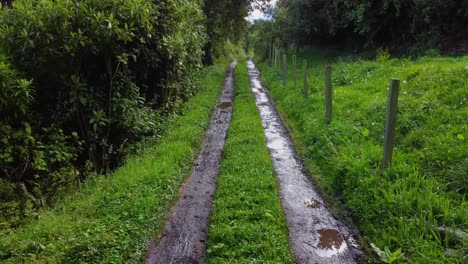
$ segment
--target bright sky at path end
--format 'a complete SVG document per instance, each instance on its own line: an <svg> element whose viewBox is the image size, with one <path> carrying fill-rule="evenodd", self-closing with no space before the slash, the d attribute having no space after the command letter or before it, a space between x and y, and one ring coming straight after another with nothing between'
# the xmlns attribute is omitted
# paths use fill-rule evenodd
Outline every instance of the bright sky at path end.
<svg viewBox="0 0 468 264"><path fill-rule="evenodd" d="M256 9L250 13L248 17L245 18L250 22L253 22L254 20L261 19L266 19L267 17L260 10ZM277 0L273 0L269 3L275 7Z"/></svg>

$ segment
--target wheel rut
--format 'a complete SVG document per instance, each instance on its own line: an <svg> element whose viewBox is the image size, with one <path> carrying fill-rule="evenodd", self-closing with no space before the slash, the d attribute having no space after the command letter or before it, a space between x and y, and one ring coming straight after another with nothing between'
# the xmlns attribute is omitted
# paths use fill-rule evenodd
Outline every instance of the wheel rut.
<svg viewBox="0 0 468 264"><path fill-rule="evenodd" d="M234 72L237 62L232 62L227 70L222 93L215 108L212 113L210 126L206 132L204 144L200 153L195 163L191 174L180 189L180 197L177 203L173 207L166 221L164 231L161 236L150 244L146 259L146 263L166 264L175 263L179 264L198 263L203 263L206 249L207 228L220 164L221 156L232 114L232 103L234 91L234 87L233 82Z"/></svg>
<svg viewBox="0 0 468 264"><path fill-rule="evenodd" d="M326 207L323 199L319 194L309 178L304 174L302 165L295 152L287 131L275 109L274 105L268 94L268 90L263 87L259 79L259 72L252 60L248 60L248 66L249 76L252 90L262 122L270 155L279 183L280 200L286 215L291 245L296 263L317 263L324 264L333 263L348 264L357 263L358 247L351 231L343 224L332 216Z"/></svg>

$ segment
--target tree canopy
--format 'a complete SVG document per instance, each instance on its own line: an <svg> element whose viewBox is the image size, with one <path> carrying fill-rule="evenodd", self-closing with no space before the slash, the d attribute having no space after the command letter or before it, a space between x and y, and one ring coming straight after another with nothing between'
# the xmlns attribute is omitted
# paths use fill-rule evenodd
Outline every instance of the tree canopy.
<svg viewBox="0 0 468 264"><path fill-rule="evenodd" d="M298 45L304 45L312 43L337 43L348 48L355 49L383 46L390 48L396 48L408 45L434 45L446 39L459 40L468 37L468 1L454 0L436 0L432 1L412 0L408 1L396 0L382 0L378 1L364 0L357 1L339 0L279 0L275 10L275 20L279 28L282 39L292 40Z"/></svg>

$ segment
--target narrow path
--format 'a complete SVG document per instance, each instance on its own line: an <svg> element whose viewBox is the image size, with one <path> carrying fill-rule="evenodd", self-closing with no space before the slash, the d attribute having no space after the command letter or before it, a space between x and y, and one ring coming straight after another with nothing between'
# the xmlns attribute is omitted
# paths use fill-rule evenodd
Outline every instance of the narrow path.
<svg viewBox="0 0 468 264"><path fill-rule="evenodd" d="M232 114L233 84L233 76L237 62L232 62L226 74L223 91L217 106L213 111L211 117L211 124L205 136L205 141L200 154L197 159L191 175L186 181L180 192L180 199L172 209L172 212L166 221L166 225L162 236L151 244L147 256L146 263L168 264L173 263L182 264L187 263L202 263L205 253L206 246L205 243L207 236L206 232L214 193L216 186L216 178L218 174L222 151Z"/></svg>
<svg viewBox="0 0 468 264"><path fill-rule="evenodd" d="M333 263L347 264L356 263L356 243L350 231L341 223L334 218L324 205L324 201L318 193L310 180L303 172L301 163L296 157L291 141L283 124L276 111L272 102L267 94L267 90L262 85L259 79L259 73L252 60L248 60L248 67L251 86L257 104L267 140L267 144L280 187L280 199L286 214L291 245L296 263L318 263L322 264Z"/></svg>

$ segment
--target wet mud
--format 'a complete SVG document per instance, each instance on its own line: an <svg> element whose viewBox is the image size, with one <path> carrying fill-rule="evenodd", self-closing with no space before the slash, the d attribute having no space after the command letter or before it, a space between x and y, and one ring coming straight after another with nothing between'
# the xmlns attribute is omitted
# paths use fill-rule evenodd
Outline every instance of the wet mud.
<svg viewBox="0 0 468 264"><path fill-rule="evenodd" d="M161 236L153 241L150 246L147 254L146 263L167 264L175 263L180 264L186 264L203 263L206 249L207 229L212 202L216 186L216 179L218 174L222 151L225 141L232 114L233 86L234 69L235 69L237 62L232 62L226 74L223 91L217 105L211 115L211 124L205 135L205 141L199 156L194 164L191 174L180 190L180 199L171 210L171 212L166 221L165 228Z"/></svg>
<svg viewBox="0 0 468 264"><path fill-rule="evenodd" d="M311 199L313 200L307 200L304 202L306 206L306 207L313 208L320 208L322 206L321 202L315 199Z"/></svg>
<svg viewBox="0 0 468 264"><path fill-rule="evenodd" d="M280 199L287 218L290 241L296 263L319 263L323 264L334 263L346 264L357 263L358 246L350 230L331 215L325 205L324 201L309 178L305 175L301 162L297 157L288 134L268 94L268 90L260 84L259 73L251 59L248 63L249 76L251 85L262 122L272 162L278 179L280 191Z"/></svg>

